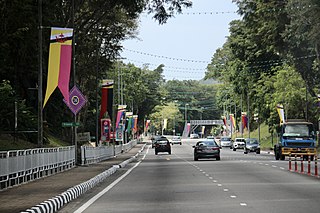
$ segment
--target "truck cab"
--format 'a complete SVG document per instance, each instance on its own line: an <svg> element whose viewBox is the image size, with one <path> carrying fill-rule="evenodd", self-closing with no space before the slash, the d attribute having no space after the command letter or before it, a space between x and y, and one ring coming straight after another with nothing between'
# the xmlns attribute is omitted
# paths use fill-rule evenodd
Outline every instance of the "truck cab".
<svg viewBox="0 0 320 213"><path fill-rule="evenodd" d="M310 155L312 159L316 152L316 139L313 124L309 122L302 120L288 120L281 124L278 132L279 136L279 143L274 146L275 158L277 160L284 160L285 156L294 155L303 156L306 160Z"/></svg>

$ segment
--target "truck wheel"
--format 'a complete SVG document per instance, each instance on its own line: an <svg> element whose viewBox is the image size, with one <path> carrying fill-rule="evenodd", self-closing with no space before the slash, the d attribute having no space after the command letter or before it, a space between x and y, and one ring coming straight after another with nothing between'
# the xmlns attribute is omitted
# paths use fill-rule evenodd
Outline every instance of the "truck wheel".
<svg viewBox="0 0 320 213"><path fill-rule="evenodd" d="M233 148L233 151L236 151L236 148Z"/></svg>

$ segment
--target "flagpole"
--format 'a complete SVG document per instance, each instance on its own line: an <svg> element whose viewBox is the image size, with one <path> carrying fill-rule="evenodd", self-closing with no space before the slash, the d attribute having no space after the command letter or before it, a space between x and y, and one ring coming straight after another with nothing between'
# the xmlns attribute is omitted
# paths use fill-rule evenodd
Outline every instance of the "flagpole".
<svg viewBox="0 0 320 213"><path fill-rule="evenodd" d="M75 87L76 83L76 77L75 60L75 30L74 25L75 27L74 14L75 16L74 9L75 11L74 4L74 0L72 0L72 26L73 30L72 43L72 56L73 80L73 84ZM73 132L72 137L73 135L73 140L75 147L75 163L78 164L77 149L78 149L77 144L77 127L75 126L73 126ZM75 113L74 115L74 123L76 123L77 119L77 117Z"/></svg>
<svg viewBox="0 0 320 213"><path fill-rule="evenodd" d="M41 147L43 146L43 110L42 105L43 101L42 96L42 80L43 82L42 75L43 70L42 61L43 56L42 53L42 8L42 0L39 0L38 3L38 9L39 27L38 34L39 38L38 42L39 50L39 64L38 83L38 146Z"/></svg>

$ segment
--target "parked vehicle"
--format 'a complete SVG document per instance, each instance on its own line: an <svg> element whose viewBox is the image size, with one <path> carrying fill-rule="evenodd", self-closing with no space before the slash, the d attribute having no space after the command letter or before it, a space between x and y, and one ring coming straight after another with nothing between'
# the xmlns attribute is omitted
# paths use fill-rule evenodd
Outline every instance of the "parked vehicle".
<svg viewBox="0 0 320 213"><path fill-rule="evenodd" d="M294 154L303 155L303 159L307 159L310 155L312 160L316 154L316 136L314 130L313 124L304 120L296 119L294 120L288 120L283 123L278 130L279 138L279 143L274 146L275 160L285 160L285 156L288 156L293 153Z"/></svg>
<svg viewBox="0 0 320 213"><path fill-rule="evenodd" d="M231 137L229 137L223 136L223 138L222 136L220 140L221 146L222 147L230 147L231 149L232 145L232 142Z"/></svg>
<svg viewBox="0 0 320 213"><path fill-rule="evenodd" d="M205 141L201 141L197 142L195 146L193 146L194 150L194 160L197 161L201 158L215 158L216 160L220 160L220 148L216 142L212 140L203 140Z"/></svg>
<svg viewBox="0 0 320 213"><path fill-rule="evenodd" d="M168 152L168 154L171 154L171 145L168 139L166 138L158 138L160 139L156 140L155 145L155 155L156 155L160 152Z"/></svg>
<svg viewBox="0 0 320 213"><path fill-rule="evenodd" d="M178 144L182 145L181 137L179 136L173 136L172 140L171 138L171 143L174 144Z"/></svg>
<svg viewBox="0 0 320 213"><path fill-rule="evenodd" d="M155 146L155 144L156 140L161 139L168 139L164 136L160 135L155 135L151 137L152 148L156 147Z"/></svg>
<svg viewBox="0 0 320 213"><path fill-rule="evenodd" d="M199 137L199 135L197 134L190 134L190 139L198 139Z"/></svg>
<svg viewBox="0 0 320 213"><path fill-rule="evenodd" d="M233 141L232 147L233 151L236 151L238 149L244 149L245 147L245 139L243 138L235 138L234 143Z"/></svg>
<svg viewBox="0 0 320 213"><path fill-rule="evenodd" d="M249 152L256 152L256 154L260 154L260 145L258 139L254 138L247 138L246 137L245 142L244 154L247 154Z"/></svg>

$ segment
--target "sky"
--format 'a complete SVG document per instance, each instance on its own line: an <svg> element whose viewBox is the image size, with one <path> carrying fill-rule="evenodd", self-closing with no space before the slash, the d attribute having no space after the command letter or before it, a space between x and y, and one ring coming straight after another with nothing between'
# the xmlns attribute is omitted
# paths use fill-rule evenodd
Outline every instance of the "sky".
<svg viewBox="0 0 320 213"><path fill-rule="evenodd" d="M132 39L126 40L122 43L124 50L121 55L122 60L126 63L132 63L138 67L143 67L147 65L149 69L153 70L161 64L165 64L164 71L165 80L200 80L204 78L207 65L209 64L213 55L217 49L222 47L229 33L229 24L232 20L239 19L239 15L236 12L238 7L230 0L194 0L192 8L183 9L183 14L178 14L168 20L166 24L160 25L151 16L145 13L140 16L139 32L136 39Z"/></svg>

